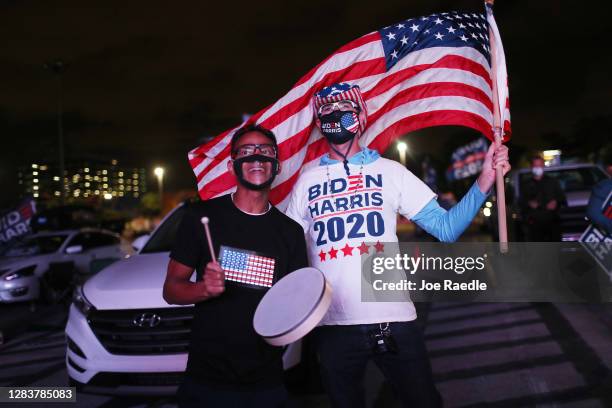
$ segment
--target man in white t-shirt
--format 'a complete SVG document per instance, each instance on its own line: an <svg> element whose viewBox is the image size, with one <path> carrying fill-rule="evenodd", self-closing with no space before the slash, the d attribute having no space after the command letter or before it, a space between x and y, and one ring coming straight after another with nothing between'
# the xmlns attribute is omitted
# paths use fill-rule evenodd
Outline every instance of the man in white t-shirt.
<svg viewBox="0 0 612 408"><path fill-rule="evenodd" d="M357 140L367 126L367 111L358 86L341 83L324 88L314 96L315 122L328 142L329 153L322 157L318 165L303 172L293 189L286 213L303 227L307 237L310 264L323 272L333 288L333 299L329 310L314 333L320 360L323 383L334 405L340 407L364 407L363 377L367 361L373 359L391 384L404 405L412 407L435 407L441 405L441 399L435 387L422 334L415 321L416 313L413 302L361 302L361 255L384 251L384 243L397 242L396 217L398 213L418 224L423 229L445 242L454 242L470 223L483 203L495 180L495 166L501 163L504 174L509 170L508 149L504 146L489 149L478 180L458 204L447 212L437 204L435 192L399 163L381 157L376 151L360 147Z"/></svg>

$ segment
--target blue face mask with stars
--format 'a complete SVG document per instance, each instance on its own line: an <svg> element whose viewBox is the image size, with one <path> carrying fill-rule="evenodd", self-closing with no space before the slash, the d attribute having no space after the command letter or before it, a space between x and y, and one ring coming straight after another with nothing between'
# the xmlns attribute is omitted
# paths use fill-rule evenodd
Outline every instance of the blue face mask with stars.
<svg viewBox="0 0 612 408"><path fill-rule="evenodd" d="M320 116L321 126L321 132L330 143L336 145L341 145L351 140L357 133L359 129L359 120L357 112L335 111L334 112Z"/></svg>

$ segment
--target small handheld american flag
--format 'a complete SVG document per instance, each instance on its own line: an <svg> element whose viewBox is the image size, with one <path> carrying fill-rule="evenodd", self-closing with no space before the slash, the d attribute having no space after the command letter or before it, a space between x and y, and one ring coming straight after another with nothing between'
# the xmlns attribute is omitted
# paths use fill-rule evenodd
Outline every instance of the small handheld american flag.
<svg viewBox="0 0 612 408"><path fill-rule="evenodd" d="M220 253L220 264L225 273L225 280L231 281L251 286L268 288L272 286L274 277L275 263L275 259L267 257L252 251L225 246L221 246Z"/></svg>

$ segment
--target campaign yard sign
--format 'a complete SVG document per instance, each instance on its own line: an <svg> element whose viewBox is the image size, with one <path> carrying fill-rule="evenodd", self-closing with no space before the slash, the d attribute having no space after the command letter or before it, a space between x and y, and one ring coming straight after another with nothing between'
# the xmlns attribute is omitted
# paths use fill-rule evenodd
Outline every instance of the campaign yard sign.
<svg viewBox="0 0 612 408"><path fill-rule="evenodd" d="M487 143L485 138L480 138L455 150L451 157L451 165L448 169L446 175L448 181L454 181L467 178L476 175L481 171L482 167L488 147Z"/></svg>
<svg viewBox="0 0 612 408"><path fill-rule="evenodd" d="M23 201L18 207L13 210L9 211L0 217L0 244L5 244L15 238L21 236L30 232L30 221L36 211L35 201L31 198Z"/></svg>
<svg viewBox="0 0 612 408"><path fill-rule="evenodd" d="M580 238L579 241L597 261L610 277L612 282L612 236L608 235L605 231L592 224L590 224ZM607 197L602 208L602 212L608 217L612 214L612 191Z"/></svg>

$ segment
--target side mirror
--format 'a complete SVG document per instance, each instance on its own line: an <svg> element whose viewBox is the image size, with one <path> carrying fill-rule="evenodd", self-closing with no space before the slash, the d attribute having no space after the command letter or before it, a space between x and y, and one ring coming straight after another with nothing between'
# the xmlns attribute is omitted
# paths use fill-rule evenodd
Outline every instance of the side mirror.
<svg viewBox="0 0 612 408"><path fill-rule="evenodd" d="M151 236L147 234L139 237L135 239L132 243L132 248L137 252L141 250L145 245L150 237Z"/></svg>
<svg viewBox="0 0 612 408"><path fill-rule="evenodd" d="M67 253L65 254L77 254L83 252L83 248L82 245L74 245L66 248L65 252Z"/></svg>

